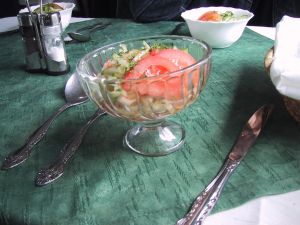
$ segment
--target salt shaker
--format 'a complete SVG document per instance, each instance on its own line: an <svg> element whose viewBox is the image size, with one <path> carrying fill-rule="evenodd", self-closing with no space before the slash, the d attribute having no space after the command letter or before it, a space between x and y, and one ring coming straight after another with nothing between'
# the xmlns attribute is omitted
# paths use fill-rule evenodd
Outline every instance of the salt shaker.
<svg viewBox="0 0 300 225"><path fill-rule="evenodd" d="M36 17L28 12L23 12L25 13L20 13L17 15L19 26L19 30L22 36L22 40L24 48L25 53L26 71L31 72L42 72L45 68L46 67L44 59L44 54L42 48L41 41L38 35L38 30L36 30L37 26L34 25L34 22L37 22L37 15Z"/></svg>
<svg viewBox="0 0 300 225"><path fill-rule="evenodd" d="M42 14L40 16L40 28L41 36L45 57L47 68L47 73L53 75L61 75L66 73L69 71L70 67L68 63L64 42L62 36L62 31L63 33L61 22L61 18L59 12L54 13Z"/></svg>

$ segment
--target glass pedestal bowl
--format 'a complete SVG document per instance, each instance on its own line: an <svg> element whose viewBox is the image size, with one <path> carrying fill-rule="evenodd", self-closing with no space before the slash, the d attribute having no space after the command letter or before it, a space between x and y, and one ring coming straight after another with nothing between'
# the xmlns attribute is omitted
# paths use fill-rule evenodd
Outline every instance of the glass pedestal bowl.
<svg viewBox="0 0 300 225"><path fill-rule="evenodd" d="M166 121L165 118L174 114L182 110L193 103L197 98L205 86L210 71L211 57L211 48L205 43L189 37L173 36L156 36L135 39L119 42L102 47L84 56L77 65L77 75L85 91L89 98L110 115L139 123L135 126L126 132L123 143L132 150L138 153L149 156L159 156L168 154L180 148L185 139L185 132L181 125L171 121ZM128 50L144 48L145 42L151 46L157 44L171 46L187 51L196 60L193 64L179 70L156 76L147 77L136 79L107 79L101 74L104 64L110 60L114 54L119 52L125 45Z"/></svg>

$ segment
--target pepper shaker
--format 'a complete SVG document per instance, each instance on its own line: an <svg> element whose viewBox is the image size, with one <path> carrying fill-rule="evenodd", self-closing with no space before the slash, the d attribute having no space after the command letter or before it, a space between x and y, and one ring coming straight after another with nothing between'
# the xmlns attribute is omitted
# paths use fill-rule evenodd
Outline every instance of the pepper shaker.
<svg viewBox="0 0 300 225"><path fill-rule="evenodd" d="M69 72L70 67L67 58L64 42L62 36L62 31L63 33L61 22L61 18L59 12L54 13L42 14L40 16L40 28L41 36L45 57L47 68L47 73L53 75L61 75Z"/></svg>
<svg viewBox="0 0 300 225"><path fill-rule="evenodd" d="M19 13L17 16L18 21L19 25L19 30L21 34L22 38L23 45L25 53L26 71L31 72L42 72L45 68L46 67L44 59L44 55L39 37L37 35L39 31L35 29L38 27L33 25L35 19L36 22L37 20L37 14L36 17L28 12L23 12L25 13Z"/></svg>

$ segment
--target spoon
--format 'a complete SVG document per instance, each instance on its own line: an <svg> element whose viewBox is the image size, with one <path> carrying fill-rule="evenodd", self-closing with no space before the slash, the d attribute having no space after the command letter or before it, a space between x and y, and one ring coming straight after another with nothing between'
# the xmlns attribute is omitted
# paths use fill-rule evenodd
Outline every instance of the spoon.
<svg viewBox="0 0 300 225"><path fill-rule="evenodd" d="M164 34L165 35L180 35L180 32L179 32L181 28L181 27L185 25L185 23L181 22L177 24L176 25L171 31Z"/></svg>
<svg viewBox="0 0 300 225"><path fill-rule="evenodd" d="M56 160L55 159L54 163L49 166L45 169L40 170L37 174L35 182L37 186L43 186L48 184L62 176L64 172L64 168L67 163L69 160L75 153L79 147L85 134L90 126L100 117L107 115L107 113L102 111L101 109L98 109L92 116L88 121L70 140L63 148Z"/></svg>
<svg viewBox="0 0 300 225"><path fill-rule="evenodd" d="M67 109L73 106L86 102L88 98L82 89L79 82L74 73L68 80L64 89L66 103L61 107L44 122L28 139L24 145L20 148L6 157L4 161L1 169L6 170L14 167L22 163L27 159L28 159L32 151L34 146L44 137L48 129L52 123L55 118Z"/></svg>
<svg viewBox="0 0 300 225"><path fill-rule="evenodd" d="M67 33L73 40L80 42L85 42L90 40L91 38L90 34L95 31L97 30L106 28L106 27L111 24L107 23L103 24L104 23L100 23L92 26L86 27L80 29L75 32L71 32Z"/></svg>

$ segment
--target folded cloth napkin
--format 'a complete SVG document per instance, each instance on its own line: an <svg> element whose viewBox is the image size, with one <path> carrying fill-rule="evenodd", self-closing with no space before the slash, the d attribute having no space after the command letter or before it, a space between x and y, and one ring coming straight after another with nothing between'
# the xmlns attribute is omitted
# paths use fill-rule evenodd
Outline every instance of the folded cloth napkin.
<svg viewBox="0 0 300 225"><path fill-rule="evenodd" d="M283 95L290 97L294 99L300 100L300 18L293 18L288 16L284 16L281 21L277 24L276 28L276 32L274 48L274 56L270 70L271 79L277 90Z"/></svg>

